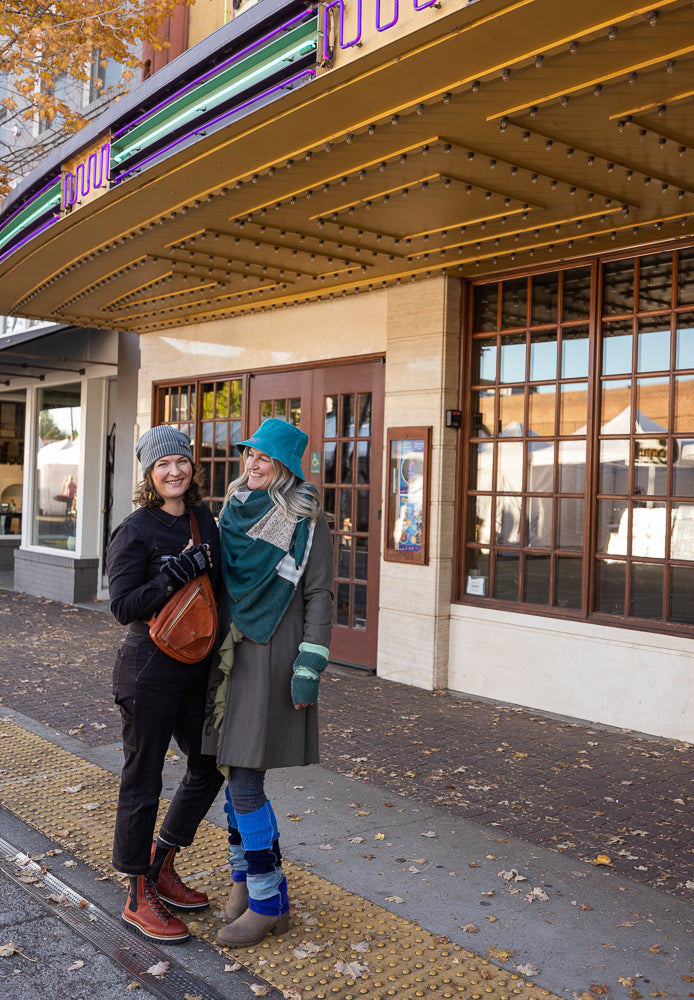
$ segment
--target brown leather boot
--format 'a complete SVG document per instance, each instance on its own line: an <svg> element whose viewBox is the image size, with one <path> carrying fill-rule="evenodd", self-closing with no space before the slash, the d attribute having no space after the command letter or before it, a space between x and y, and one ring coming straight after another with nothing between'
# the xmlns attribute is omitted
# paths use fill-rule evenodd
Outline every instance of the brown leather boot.
<svg viewBox="0 0 694 1000"><path fill-rule="evenodd" d="M226 904L225 911L226 920L231 923L239 918L248 909L248 892L246 880L240 881L233 881L231 893Z"/></svg>
<svg viewBox="0 0 694 1000"><path fill-rule="evenodd" d="M279 935L286 933L289 926L289 914L275 915L266 915L260 914L248 908L244 913L233 922L222 927L217 934L217 942L226 947L233 948L249 947L258 943L268 934Z"/></svg>
<svg viewBox="0 0 694 1000"><path fill-rule="evenodd" d="M175 870L173 864L177 848L172 847L166 853L158 873L156 873L156 864L151 872L153 879L156 874L154 882L158 895L165 903L176 908L188 910L200 910L209 907L209 898L205 893L194 889L185 884ZM151 857L151 861L154 865L156 852L163 850L153 843Z"/></svg>
<svg viewBox="0 0 694 1000"><path fill-rule="evenodd" d="M147 938L162 943L177 944L190 939L190 934L185 924L177 917L172 914L161 901L149 876L144 875L131 879L131 886L121 919Z"/></svg>

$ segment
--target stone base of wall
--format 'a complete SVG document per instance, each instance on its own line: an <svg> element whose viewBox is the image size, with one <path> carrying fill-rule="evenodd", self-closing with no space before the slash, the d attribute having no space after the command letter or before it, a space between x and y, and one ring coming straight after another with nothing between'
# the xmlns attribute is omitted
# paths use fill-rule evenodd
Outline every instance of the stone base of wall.
<svg viewBox="0 0 694 1000"><path fill-rule="evenodd" d="M14 537L0 537L0 572L12 572L14 568L15 551L19 548L20 542L19 536Z"/></svg>
<svg viewBox="0 0 694 1000"><path fill-rule="evenodd" d="M59 554L32 551L20 548L15 552L14 571L14 590L71 604L93 601L97 596L98 572L99 559L95 558L77 558Z"/></svg>

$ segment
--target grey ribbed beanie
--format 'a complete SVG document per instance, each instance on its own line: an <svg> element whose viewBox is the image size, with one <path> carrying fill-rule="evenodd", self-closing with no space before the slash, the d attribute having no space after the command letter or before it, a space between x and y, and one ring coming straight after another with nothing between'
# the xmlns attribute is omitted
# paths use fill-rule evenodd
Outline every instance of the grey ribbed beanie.
<svg viewBox="0 0 694 1000"><path fill-rule="evenodd" d="M189 437L178 429L168 425L160 425L152 428L144 433L138 441L135 449L136 455L142 466L143 472L148 470L157 460L169 455L182 455L189 458L192 464L194 460Z"/></svg>

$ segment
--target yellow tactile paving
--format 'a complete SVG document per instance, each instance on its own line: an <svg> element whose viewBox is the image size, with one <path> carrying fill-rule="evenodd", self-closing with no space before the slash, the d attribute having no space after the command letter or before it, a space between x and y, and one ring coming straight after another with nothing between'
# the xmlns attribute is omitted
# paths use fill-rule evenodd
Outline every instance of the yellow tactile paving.
<svg viewBox="0 0 694 1000"><path fill-rule="evenodd" d="M467 1000L559 1000L551 993L422 928L291 863L284 862L292 900L290 930L282 938L269 937L255 947L229 953L229 962L238 961L294 1000L384 1000L388 998L457 997ZM98 870L111 875L110 855L118 778L5 719L0 722L0 804ZM186 921L193 934L213 945L229 886L225 832L214 824L204 822L194 846L182 854L178 869L191 883L205 890L213 901L210 910ZM54 871L59 874L60 860L52 858Z"/></svg>

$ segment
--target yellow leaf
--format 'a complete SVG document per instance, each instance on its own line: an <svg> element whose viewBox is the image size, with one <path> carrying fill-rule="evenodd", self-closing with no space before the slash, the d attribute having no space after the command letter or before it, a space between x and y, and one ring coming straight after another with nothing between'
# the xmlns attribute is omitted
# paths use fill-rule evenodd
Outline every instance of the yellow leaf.
<svg viewBox="0 0 694 1000"><path fill-rule="evenodd" d="M374 841L375 840L384 840L385 838L385 834L383 833L378 833L373 836Z"/></svg>
<svg viewBox="0 0 694 1000"><path fill-rule="evenodd" d="M611 866L612 862L610 858L606 855L600 854L595 859L591 859L589 862L597 866Z"/></svg>

